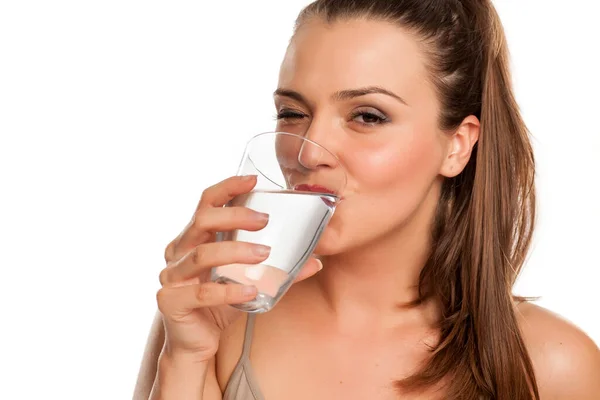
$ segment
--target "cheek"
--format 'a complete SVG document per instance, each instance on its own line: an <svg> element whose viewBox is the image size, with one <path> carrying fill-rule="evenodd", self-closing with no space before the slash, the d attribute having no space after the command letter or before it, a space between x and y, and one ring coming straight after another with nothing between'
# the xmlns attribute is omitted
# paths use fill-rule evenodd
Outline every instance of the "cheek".
<svg viewBox="0 0 600 400"><path fill-rule="evenodd" d="M324 234L322 246L336 248L356 245L360 242L371 239L392 229L405 221L424 199L437 176L441 164L443 148L435 133L427 134L400 134L392 140L388 140L384 143L368 145L362 144L356 148L346 147L345 155L348 174L347 198L340 205Z"/></svg>
<svg viewBox="0 0 600 400"><path fill-rule="evenodd" d="M423 187L428 186L437 175L441 164L441 147L433 133L422 134L415 133L399 135L395 140L387 141L376 146L366 147L357 150L353 159L349 164L348 168L357 192L362 195L392 193L400 189L405 193L415 191L421 191Z"/></svg>

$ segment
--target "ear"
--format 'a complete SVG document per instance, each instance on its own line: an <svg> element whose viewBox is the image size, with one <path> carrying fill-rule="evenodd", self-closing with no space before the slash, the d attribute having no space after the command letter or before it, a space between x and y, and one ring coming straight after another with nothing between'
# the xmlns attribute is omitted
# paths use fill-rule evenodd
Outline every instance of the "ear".
<svg viewBox="0 0 600 400"><path fill-rule="evenodd" d="M461 173L467 164L471 156L472 150L479 137L480 129L480 123L477 117L470 115L464 119L460 126L453 132L449 138L446 156L440 170L440 174L449 178L454 177Z"/></svg>

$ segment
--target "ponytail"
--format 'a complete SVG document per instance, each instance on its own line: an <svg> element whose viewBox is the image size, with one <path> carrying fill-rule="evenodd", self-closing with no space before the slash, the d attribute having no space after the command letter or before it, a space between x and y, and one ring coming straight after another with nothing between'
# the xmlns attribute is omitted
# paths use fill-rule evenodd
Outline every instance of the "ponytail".
<svg viewBox="0 0 600 400"><path fill-rule="evenodd" d="M450 380L444 392L448 399L540 400L532 364L520 332L516 314L515 300L524 300L512 297L512 287L524 262L530 244L535 217L534 160L528 131L519 111L511 86L507 48L504 33L497 14L490 1L462 1L465 14L475 17L475 34L480 36L481 66L477 71L480 76L480 108L472 112L480 117L480 138L473 150L472 157L465 169L458 177L447 180L444 185L433 232L434 244L433 252L421 275L422 298L432 296L442 302L445 313L440 325L442 333L440 342L432 353L432 357L422 370L398 383L401 390L416 391L427 388L449 376Z"/></svg>
<svg viewBox="0 0 600 400"><path fill-rule="evenodd" d="M516 315L515 302L511 293L512 287L523 264L530 244L535 219L534 158L528 132L511 89L512 85L509 73L509 62L505 36L498 16L492 5L487 3L487 18L480 22L479 28L487 41L483 81L479 151L474 181L471 220L473 242L472 265L479 265L477 274L470 279L475 284L469 303L473 313L478 361L477 371L482 385L494 399L540 399L531 361L521 335Z"/></svg>

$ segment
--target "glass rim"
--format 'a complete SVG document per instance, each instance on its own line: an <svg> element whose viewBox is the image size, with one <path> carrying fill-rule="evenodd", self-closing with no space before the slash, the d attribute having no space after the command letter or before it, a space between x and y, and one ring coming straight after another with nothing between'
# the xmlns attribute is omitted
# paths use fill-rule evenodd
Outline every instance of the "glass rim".
<svg viewBox="0 0 600 400"><path fill-rule="evenodd" d="M346 169L338 157L325 147L311 139L301 135L293 133L280 131L266 131L253 136L246 142L242 159L238 168L238 174L242 166L244 159L248 158L255 167L256 170L260 172L262 170L256 166L249 153L251 152L253 142L262 137L269 136L286 136L298 138L300 140L305 141L315 146L324 151L332 157L337 164L335 167L340 168L342 173L342 188L346 188L348 176ZM276 185L281 187L281 185L273 181L261 172L261 175Z"/></svg>
<svg viewBox="0 0 600 400"><path fill-rule="evenodd" d="M288 132L278 131L268 131L257 134L253 136L247 141L245 147L247 151L250 147L251 143L255 140L263 136L272 135L276 136L278 135L282 135L296 137L300 139L310 143L320 148L325 151L335 159L339 166L343 169L346 175L346 171L338 157L334 154L327 148L311 139L305 137L298 134Z"/></svg>

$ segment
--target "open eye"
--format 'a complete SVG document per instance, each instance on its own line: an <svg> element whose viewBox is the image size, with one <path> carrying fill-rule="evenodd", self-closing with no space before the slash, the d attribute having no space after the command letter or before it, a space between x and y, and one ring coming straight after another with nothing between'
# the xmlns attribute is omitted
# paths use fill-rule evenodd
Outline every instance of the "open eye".
<svg viewBox="0 0 600 400"><path fill-rule="evenodd" d="M359 110L352 112L352 118L354 121L367 126L373 126L383 124L389 121L388 117L379 111L372 108L367 109Z"/></svg>

